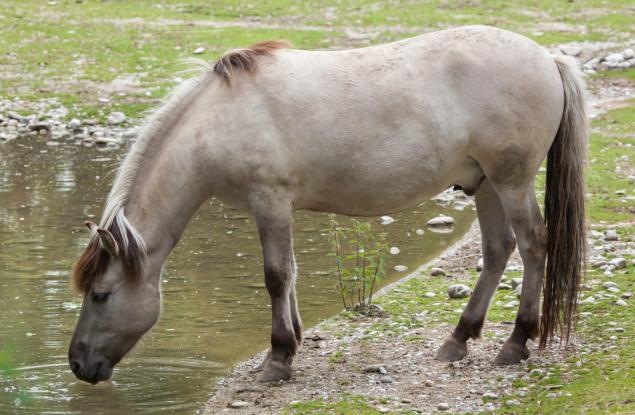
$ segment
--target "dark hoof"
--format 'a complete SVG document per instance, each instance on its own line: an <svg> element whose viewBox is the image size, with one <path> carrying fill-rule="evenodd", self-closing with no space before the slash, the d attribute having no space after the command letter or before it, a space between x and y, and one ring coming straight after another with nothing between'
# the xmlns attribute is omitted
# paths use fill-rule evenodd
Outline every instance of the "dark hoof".
<svg viewBox="0 0 635 415"><path fill-rule="evenodd" d="M270 360L266 365L263 371L258 378L258 382L276 382L282 380L287 380L291 379L292 374L292 370L290 365L277 362Z"/></svg>
<svg viewBox="0 0 635 415"><path fill-rule="evenodd" d="M504 345L502 349L497 356L494 363L498 365L508 365L517 364L524 360L528 359L530 357L530 353L526 346L515 343L508 340Z"/></svg>
<svg viewBox="0 0 635 415"><path fill-rule="evenodd" d="M436 360L447 362L452 362L461 360L468 355L468 351L467 344L463 342L459 342L451 336L448 336L445 340L442 346L438 350L435 356Z"/></svg>

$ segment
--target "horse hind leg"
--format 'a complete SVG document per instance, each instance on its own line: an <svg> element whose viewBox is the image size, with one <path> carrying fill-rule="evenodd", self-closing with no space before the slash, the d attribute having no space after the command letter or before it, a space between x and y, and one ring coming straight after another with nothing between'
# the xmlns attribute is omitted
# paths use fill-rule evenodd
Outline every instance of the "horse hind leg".
<svg viewBox="0 0 635 415"><path fill-rule="evenodd" d="M437 352L435 359L443 361L455 361L463 359L467 354L467 340L471 338L475 339L479 337L491 299L496 290L508 260L515 247L514 237L510 223L507 219L498 196L489 180L485 179L479 187L476 193L476 203L477 213L482 235L483 268L473 293L453 333L447 337L443 344Z"/></svg>
<svg viewBox="0 0 635 415"><path fill-rule="evenodd" d="M498 190L507 216L511 222L517 241L524 268L521 299L513 331L495 360L496 364L514 364L526 359L531 355L525 344L528 339L536 339L539 335L540 297L545 269L547 236L547 231L535 196L533 179L527 186L505 186Z"/></svg>

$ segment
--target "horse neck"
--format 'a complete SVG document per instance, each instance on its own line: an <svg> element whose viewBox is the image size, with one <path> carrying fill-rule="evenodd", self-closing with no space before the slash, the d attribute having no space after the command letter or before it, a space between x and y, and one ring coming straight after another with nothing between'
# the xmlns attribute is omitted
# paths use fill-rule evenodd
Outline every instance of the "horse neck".
<svg viewBox="0 0 635 415"><path fill-rule="evenodd" d="M187 142L188 133L187 128L173 128L181 133L181 137L166 138L155 152L141 160L137 175L131 188L125 208L125 213L128 219L144 239L150 260L161 266L182 235L187 224L203 202L211 196L211 189L206 179L211 169L206 165L206 174L202 174L202 162L191 142Z"/></svg>

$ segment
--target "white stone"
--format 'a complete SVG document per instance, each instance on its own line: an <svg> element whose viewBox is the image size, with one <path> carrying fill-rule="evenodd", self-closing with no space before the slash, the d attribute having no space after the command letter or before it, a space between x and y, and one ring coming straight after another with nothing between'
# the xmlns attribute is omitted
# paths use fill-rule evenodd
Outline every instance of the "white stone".
<svg viewBox="0 0 635 415"><path fill-rule="evenodd" d="M621 299L620 299L615 302L615 303L617 306L621 306L623 307L628 306L628 303L625 301Z"/></svg>
<svg viewBox="0 0 635 415"><path fill-rule="evenodd" d="M516 300L513 300L503 305L503 308L508 309L512 309L518 306L519 304L520 303Z"/></svg>
<svg viewBox="0 0 635 415"><path fill-rule="evenodd" d="M427 226L432 227L450 226L454 224L454 219L448 216L442 215L440 215L436 217L431 219L427 222Z"/></svg>
<svg viewBox="0 0 635 415"><path fill-rule="evenodd" d="M463 284L455 284L448 287L447 293L448 292L449 299L450 298L454 299L461 298L465 298L470 296L472 292L472 290L467 286Z"/></svg>
<svg viewBox="0 0 635 415"><path fill-rule="evenodd" d="M126 117L124 113L120 112L117 111L110 114L107 120L107 123L111 125L115 125L123 123L126 119Z"/></svg>
<svg viewBox="0 0 635 415"><path fill-rule="evenodd" d="M442 402L437 405L437 409L441 411L446 411L450 408L448 403Z"/></svg>
<svg viewBox="0 0 635 415"><path fill-rule="evenodd" d="M199 54L203 54L205 52L205 48L203 47L199 47L195 49L193 53L198 55Z"/></svg>
<svg viewBox="0 0 635 415"><path fill-rule="evenodd" d="M440 268L436 267L430 270L430 275L433 276L443 276L446 274L444 270Z"/></svg>
<svg viewBox="0 0 635 415"><path fill-rule="evenodd" d="M595 304L596 302L595 298L591 296L590 296L585 299L581 301L581 303L586 304Z"/></svg>
<svg viewBox="0 0 635 415"><path fill-rule="evenodd" d="M231 408L236 408L236 409L248 407L250 405L248 402L242 401L234 401L229 404L230 409Z"/></svg>
<svg viewBox="0 0 635 415"><path fill-rule="evenodd" d="M424 234L424 230L422 229L418 229L414 232L418 235L421 236Z"/></svg>
<svg viewBox="0 0 635 415"><path fill-rule="evenodd" d="M619 236L616 231L611 229L612 230L608 230L605 232L604 239L606 241L617 241L619 240Z"/></svg>
<svg viewBox="0 0 635 415"><path fill-rule="evenodd" d="M384 215L386 216L381 216L380 219L382 225L388 225L394 222L396 220L390 216Z"/></svg>
<svg viewBox="0 0 635 415"><path fill-rule="evenodd" d="M483 398L494 399L498 399L499 397L496 393L492 392L486 392L483 394Z"/></svg>
<svg viewBox="0 0 635 415"><path fill-rule="evenodd" d="M396 265L394 268L395 271L400 272L404 272L408 270L408 267L404 265Z"/></svg>
<svg viewBox="0 0 635 415"><path fill-rule="evenodd" d="M424 295L429 298L432 298L436 296L437 295L433 292L426 292Z"/></svg>
<svg viewBox="0 0 635 415"><path fill-rule="evenodd" d="M391 255L396 255L400 253L400 249L397 247L391 247L389 251Z"/></svg>
<svg viewBox="0 0 635 415"><path fill-rule="evenodd" d="M635 58L635 51L632 49L630 48L623 50L622 54L625 60L626 59L630 59Z"/></svg>
<svg viewBox="0 0 635 415"><path fill-rule="evenodd" d="M627 265L626 259L621 257L619 258L615 258L609 261L609 265L611 265L615 268L613 269L621 269L626 267Z"/></svg>

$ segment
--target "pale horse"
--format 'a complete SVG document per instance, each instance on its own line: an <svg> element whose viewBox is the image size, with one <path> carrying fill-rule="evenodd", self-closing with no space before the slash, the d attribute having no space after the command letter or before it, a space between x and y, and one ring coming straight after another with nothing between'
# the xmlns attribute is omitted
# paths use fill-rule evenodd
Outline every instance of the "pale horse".
<svg viewBox="0 0 635 415"><path fill-rule="evenodd" d="M69 363L76 376L92 384L110 378L115 365L157 321L161 307L160 275L165 261L198 207L212 196L254 215L263 248L265 281L272 305L271 347L259 378L264 382L291 378L293 359L303 339L295 292L296 269L292 245L293 211L301 209L358 216L375 216L410 208L454 185L474 195L482 235L483 271L453 334L446 338L435 357L449 362L467 355L467 339L479 337L486 312L509 257L517 243L524 266L521 301L513 330L494 362L509 365L528 358L527 339L539 337L542 347L559 332L565 339L573 329L579 280L584 261L584 171L587 134L583 84L575 63L550 55L545 49L523 36L490 27L475 26L444 30L388 44L342 51L309 51L290 49L286 43L272 41L229 52L198 77L185 82L151 117L119 169L99 225L87 223L94 235L74 269L74 283L85 295L69 351ZM533 190L536 173L547 156L544 222ZM539 305L544 283L542 317Z"/></svg>

